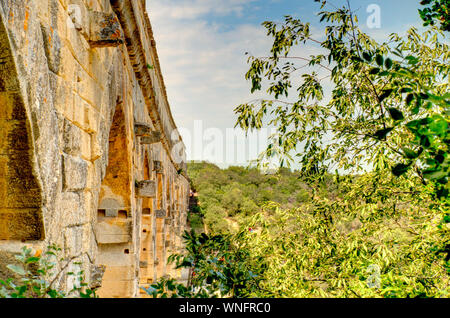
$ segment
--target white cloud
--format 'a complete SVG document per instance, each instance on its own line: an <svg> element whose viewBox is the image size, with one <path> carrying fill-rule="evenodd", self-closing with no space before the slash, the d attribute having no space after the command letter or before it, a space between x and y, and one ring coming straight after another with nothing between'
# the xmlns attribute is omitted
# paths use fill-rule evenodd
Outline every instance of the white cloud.
<svg viewBox="0 0 450 318"><path fill-rule="evenodd" d="M162 1L158 0L149 3L151 15L155 18L163 17L167 19L195 19L208 14L225 15L236 14L241 15L245 5L257 0L182 0Z"/></svg>
<svg viewBox="0 0 450 318"><path fill-rule="evenodd" d="M247 5L252 4L255 0L152 0L147 3L158 51L162 70L173 115L178 127L185 131L194 131L194 122L202 119L204 128L214 127L220 129L225 133L225 129L234 127L237 117L233 112L234 108L240 104L262 96L250 94L250 84L243 78L248 68L246 51L258 57L267 54L271 46L271 39L266 36L266 31L262 26L249 24L225 25L210 23L211 16L239 16ZM319 48L311 46L295 49L293 54L306 57L319 53ZM387 32L384 28L370 32L380 40ZM188 159L202 159L189 156L191 149L197 147L187 143ZM208 142L196 135L194 143ZM324 32L313 28L312 33L320 36ZM325 86L329 89L331 84L324 82ZM239 142L247 142L243 136ZM185 138L186 141L193 138Z"/></svg>
<svg viewBox="0 0 450 318"><path fill-rule="evenodd" d="M148 10L155 37L162 70L173 115L178 127L183 128L182 131L194 131L194 122L202 119L204 128L213 127L219 128L225 133L226 129L234 127L237 117L232 110L240 104L262 96L262 94L250 94L250 83L243 78L248 68L246 51L258 57L267 54L271 46L271 39L266 36L266 31L261 25L242 24L230 27L207 22L207 14L239 14L245 4L252 2L252 0L181 0L177 1L153 0L148 3ZM318 53L314 48L303 49L300 55L305 56ZM191 149L197 146L187 144L188 159L202 159L189 156ZM242 135L237 143L249 143ZM194 143L207 142L196 137ZM186 136L185 141L193 139ZM263 151L262 144L258 150Z"/></svg>

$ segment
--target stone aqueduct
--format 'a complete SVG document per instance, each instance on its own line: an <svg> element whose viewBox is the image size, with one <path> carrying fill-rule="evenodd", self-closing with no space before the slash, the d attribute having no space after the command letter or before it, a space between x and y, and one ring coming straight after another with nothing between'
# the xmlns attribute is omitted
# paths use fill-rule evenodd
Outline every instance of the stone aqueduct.
<svg viewBox="0 0 450 318"><path fill-rule="evenodd" d="M59 288L70 289L73 282L67 271L82 270L90 287L100 287L98 293L102 297L142 297L139 287L148 284L165 275L180 278L183 274L166 263L167 255L182 248L181 235L186 228L189 188L184 157L184 145L177 131L169 107L145 0L0 0L0 277L10 275L5 266L24 245L44 250L50 244L58 244L65 259L72 261L65 269L62 263L58 282Z"/></svg>

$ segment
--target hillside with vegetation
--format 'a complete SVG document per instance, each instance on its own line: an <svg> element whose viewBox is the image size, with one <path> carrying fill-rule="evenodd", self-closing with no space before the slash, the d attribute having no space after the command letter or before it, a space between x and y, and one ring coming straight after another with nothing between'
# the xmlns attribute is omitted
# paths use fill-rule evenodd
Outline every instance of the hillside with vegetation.
<svg viewBox="0 0 450 318"><path fill-rule="evenodd" d="M222 169L211 163L204 162L198 163L192 162L187 164L191 183L191 189L196 192L198 204L193 209L191 216L195 219L202 218L208 232L221 233L226 233L236 228L238 224L244 223L256 213L261 211L264 206L271 202L277 202L281 208L288 209L297 207L311 200L314 195L323 196L333 196L333 193L328 193L326 186L333 187L332 178L328 176L317 190L300 180L298 171L291 172L288 168L282 168L275 174L264 174L256 167L251 168L240 166L232 166L226 169Z"/></svg>
<svg viewBox="0 0 450 318"><path fill-rule="evenodd" d="M425 189L418 178L411 180L400 179L390 174L381 175L367 174L355 176L324 175L317 179L282 167L276 174L263 174L257 168L232 167L221 169L212 163L189 163L188 168L193 188L198 192L198 207L191 212L191 218L203 218L210 241L219 237L239 241L239 252L246 254L244 259L236 259L236 250L223 249L213 244L214 248L233 268L238 264L256 276L248 279L242 286L246 296L273 297L386 297L428 296L449 297L448 264L445 260L446 250L445 240L448 227L443 220L445 211L437 209L436 202L425 194ZM206 263L200 272L207 275L203 270L217 268ZM205 241L203 248L213 243ZM196 230L202 232L203 227Z"/></svg>

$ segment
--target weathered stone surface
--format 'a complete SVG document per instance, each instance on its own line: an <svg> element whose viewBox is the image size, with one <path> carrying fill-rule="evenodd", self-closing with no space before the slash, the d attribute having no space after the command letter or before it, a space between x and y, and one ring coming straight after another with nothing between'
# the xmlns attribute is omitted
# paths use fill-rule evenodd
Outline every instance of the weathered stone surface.
<svg viewBox="0 0 450 318"><path fill-rule="evenodd" d="M161 133L159 132L154 131L152 132L151 132L150 136L142 136L140 139L140 144L145 145L149 145L160 142L161 140Z"/></svg>
<svg viewBox="0 0 450 318"><path fill-rule="evenodd" d="M146 123L135 123L134 126L134 132L136 136L150 136L152 132L152 126Z"/></svg>
<svg viewBox="0 0 450 318"><path fill-rule="evenodd" d="M86 162L80 158L75 157L68 155L63 155L63 182L64 190L69 191L77 191L82 190L86 188L87 172L87 167L88 167Z"/></svg>
<svg viewBox="0 0 450 318"><path fill-rule="evenodd" d="M156 210L155 213L156 217L159 218L165 218L166 216L166 211L164 210Z"/></svg>
<svg viewBox="0 0 450 318"><path fill-rule="evenodd" d="M73 156L77 156L81 154L81 129L74 125L72 123L65 119L64 122L63 143L64 143L63 150L66 153Z"/></svg>
<svg viewBox="0 0 450 318"><path fill-rule="evenodd" d="M90 287L100 287L98 295L110 297L138 297L138 282L154 282L166 274L177 275L166 262L168 253L164 247L164 240L172 237L174 224L164 225L167 210L173 217L178 212L181 226L186 226L186 215L174 210L174 200L178 201L180 211L187 210L189 183L184 172L177 173L181 167L171 148L180 140L171 136L176 127L171 115L150 22L145 11L145 1L59 0L43 0L27 1L9 0L0 3L0 278L4 278L1 268L7 260L1 257L3 251L13 242L42 247L55 244L61 247L63 256L80 261L80 265L69 265L54 285L67 290L75 283L67 274L69 268L84 271ZM147 189L135 187L136 181L148 180ZM183 243L172 240L170 248L174 250ZM135 123L145 123L143 128L135 133ZM102 267L105 271L101 280Z"/></svg>
<svg viewBox="0 0 450 318"><path fill-rule="evenodd" d="M100 288L102 284L102 280L106 269L106 266L102 265L97 266L95 265L91 265L91 274L89 288L93 289Z"/></svg>
<svg viewBox="0 0 450 318"><path fill-rule="evenodd" d="M99 220L96 226L96 230L97 242L101 244L114 244L131 242L132 236L132 225L131 220L113 219L115 220Z"/></svg>
<svg viewBox="0 0 450 318"><path fill-rule="evenodd" d="M162 165L161 161L155 160L153 163L153 170L157 173L162 173L163 171Z"/></svg>
<svg viewBox="0 0 450 318"><path fill-rule="evenodd" d="M47 59L49 69L54 73L58 74L60 69L61 57L61 40L58 33L58 29L54 29L48 25L41 25L45 49L45 52Z"/></svg>
<svg viewBox="0 0 450 318"><path fill-rule="evenodd" d="M124 42L124 34L122 30L119 22L115 14L102 12L94 11L90 13L90 25L89 42L92 47L116 47Z"/></svg>
<svg viewBox="0 0 450 318"><path fill-rule="evenodd" d="M141 197L152 198L156 197L156 181L152 180L144 180L136 183L136 193L138 197Z"/></svg>

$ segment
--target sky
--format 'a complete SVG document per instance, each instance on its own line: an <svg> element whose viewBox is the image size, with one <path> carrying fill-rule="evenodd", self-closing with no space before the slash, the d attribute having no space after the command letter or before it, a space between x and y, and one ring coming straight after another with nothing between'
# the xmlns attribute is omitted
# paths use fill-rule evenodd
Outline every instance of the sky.
<svg viewBox="0 0 450 318"><path fill-rule="evenodd" d="M270 131L264 131L257 135L246 137L244 133L238 129L234 129L237 117L233 110L240 104L266 96L262 93L250 94L250 84L244 77L248 68L246 52L258 56L266 56L272 45L261 23L268 20L282 22L284 15L291 15L311 24L314 35L320 36L321 25L316 15L320 10L320 6L312 0L147 0L147 11L150 17L172 114L185 143L188 160L206 160L217 164L222 167L230 165L245 165L255 158L265 147ZM421 21L417 11L419 7L419 0L351 0L351 6L358 16L361 29L376 39L382 41L392 32L403 33L411 26L421 26ZM306 56L318 52L316 47L304 47L295 52ZM347 2L342 0L329 1L338 7Z"/></svg>

